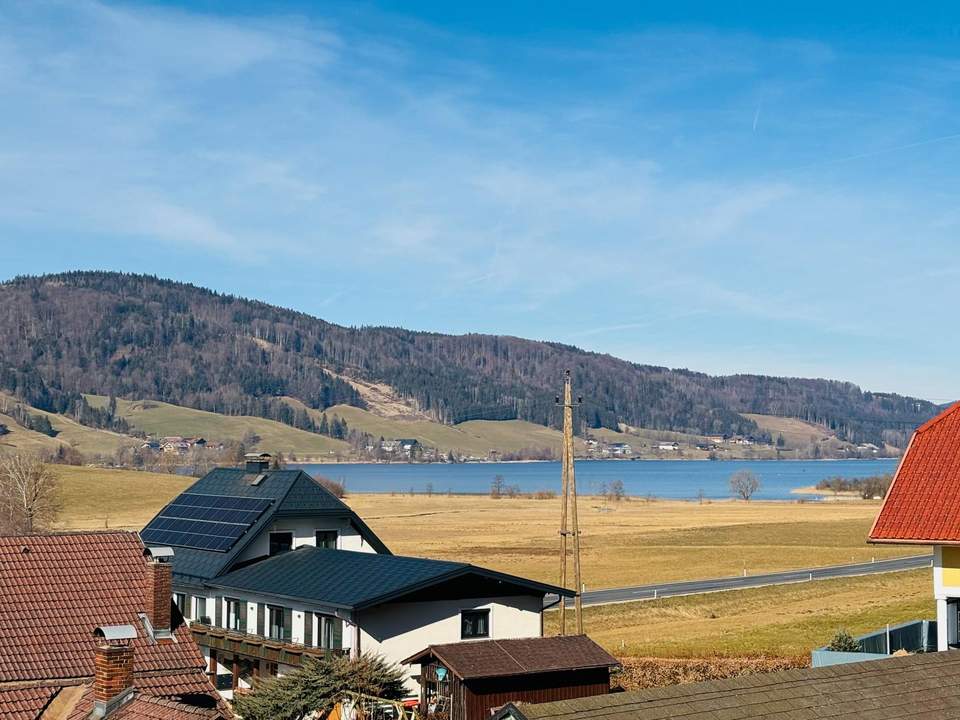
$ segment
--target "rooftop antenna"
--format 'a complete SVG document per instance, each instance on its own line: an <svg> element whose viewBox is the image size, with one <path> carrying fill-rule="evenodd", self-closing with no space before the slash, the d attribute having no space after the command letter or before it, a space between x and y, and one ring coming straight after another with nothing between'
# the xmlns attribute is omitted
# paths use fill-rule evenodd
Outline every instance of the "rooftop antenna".
<svg viewBox="0 0 960 720"><path fill-rule="evenodd" d="M582 587L580 561L580 549L577 507L577 494L574 464L573 423L573 399L571 375L570 369L564 372L563 402L557 397L557 404L563 407L562 480L562 501L560 535L561 539L561 563L560 586L567 589L567 562L568 548L567 537L572 535L573 541L575 597L576 633L583 634L581 591ZM566 635L565 599L561 597L559 606L560 618L560 635ZM577 405L582 404L582 397L577 397ZM568 506L571 527L568 531Z"/></svg>

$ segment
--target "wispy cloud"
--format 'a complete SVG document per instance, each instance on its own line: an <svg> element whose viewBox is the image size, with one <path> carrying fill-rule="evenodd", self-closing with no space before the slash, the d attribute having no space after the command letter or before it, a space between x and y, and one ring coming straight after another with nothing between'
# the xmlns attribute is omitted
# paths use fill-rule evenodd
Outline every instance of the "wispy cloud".
<svg viewBox="0 0 960 720"><path fill-rule="evenodd" d="M895 274L903 294L929 300L931 323L956 304L949 288L924 286L916 267L938 269L954 245L955 101L946 91L953 65L933 56L911 64L882 54L866 57L818 40L715 30L659 27L558 41L473 36L401 18L367 19L365 7L334 17L315 11L300 15L207 13L83 0L0 6L0 91L7 102L0 121L0 233L11 272L44 269L47 258L12 239L39 237L49 256L76 257L76 237L82 237L84 263L175 274L188 266L194 280L255 295L232 270L256 261L276 269L266 298L323 311L344 322L500 331L527 336L588 339L599 349L627 348L623 339L642 335L662 343L633 346L631 359L658 362L680 347L712 369L709 358L736 358L736 345L772 337L793 357L830 342L832 351L808 360L819 372L891 351L893 342L925 332L900 298L881 291ZM889 173L876 172L878 162L896 163Z"/></svg>

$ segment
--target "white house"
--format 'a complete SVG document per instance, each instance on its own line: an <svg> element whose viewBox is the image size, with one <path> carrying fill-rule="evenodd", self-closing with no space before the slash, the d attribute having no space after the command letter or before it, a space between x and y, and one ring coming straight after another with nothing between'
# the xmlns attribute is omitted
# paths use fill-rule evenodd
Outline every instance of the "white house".
<svg viewBox="0 0 960 720"><path fill-rule="evenodd" d="M662 442L658 444L658 449L664 451L680 451L680 446L678 442Z"/></svg>
<svg viewBox="0 0 960 720"><path fill-rule="evenodd" d="M173 500L140 533L146 545L172 547L174 599L190 625L222 693L230 698L234 689L249 687L257 676L284 674L300 664L303 657L331 652L377 652L396 664L427 644L478 638L498 639L540 636L544 595L571 592L462 563L394 556L357 514L301 470L267 470L269 459L256 458L243 469L218 468ZM412 697L419 691L413 667L407 685Z"/></svg>

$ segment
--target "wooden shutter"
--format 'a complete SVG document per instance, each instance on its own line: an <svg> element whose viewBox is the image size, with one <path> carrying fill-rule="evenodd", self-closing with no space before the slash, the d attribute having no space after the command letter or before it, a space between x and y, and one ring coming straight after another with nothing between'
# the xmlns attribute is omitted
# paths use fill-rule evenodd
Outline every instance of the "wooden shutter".
<svg viewBox="0 0 960 720"><path fill-rule="evenodd" d="M292 609L288 608L283 608L283 640L289 642L292 638Z"/></svg>
<svg viewBox="0 0 960 720"><path fill-rule="evenodd" d="M239 632L247 632L247 626L248 604L244 601L238 601Z"/></svg>
<svg viewBox="0 0 960 720"><path fill-rule="evenodd" d="M223 627L223 598L218 596L215 599L215 626L219 627Z"/></svg>
<svg viewBox="0 0 960 720"><path fill-rule="evenodd" d="M313 647L313 633L314 613L304 612L304 623L303 644L308 647Z"/></svg>
<svg viewBox="0 0 960 720"><path fill-rule="evenodd" d="M257 634L266 638L266 605L258 602L257 607Z"/></svg>

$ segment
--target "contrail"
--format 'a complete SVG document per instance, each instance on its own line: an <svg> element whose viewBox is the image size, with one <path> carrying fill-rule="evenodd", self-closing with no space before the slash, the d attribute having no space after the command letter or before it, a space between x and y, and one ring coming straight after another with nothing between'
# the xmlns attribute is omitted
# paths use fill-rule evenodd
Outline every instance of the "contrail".
<svg viewBox="0 0 960 720"><path fill-rule="evenodd" d="M756 131L759 118L761 110L761 103L758 104L754 117L752 126L752 130L755 132Z"/></svg>
<svg viewBox="0 0 960 720"><path fill-rule="evenodd" d="M788 172L807 169L815 167L843 163L878 156L884 154L957 139L960 139L960 133L956 133L881 149L827 160L819 161L805 165L797 166L786 171Z"/></svg>

